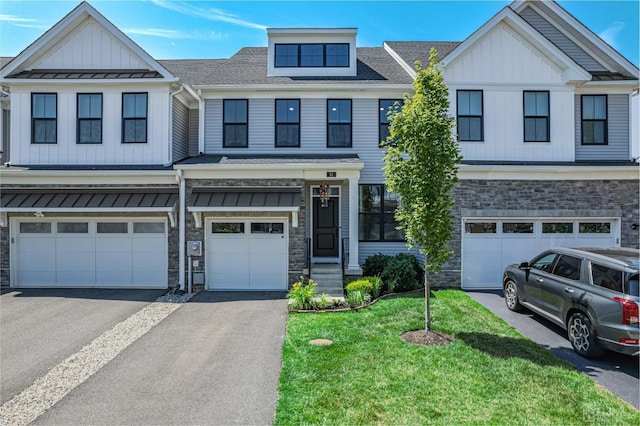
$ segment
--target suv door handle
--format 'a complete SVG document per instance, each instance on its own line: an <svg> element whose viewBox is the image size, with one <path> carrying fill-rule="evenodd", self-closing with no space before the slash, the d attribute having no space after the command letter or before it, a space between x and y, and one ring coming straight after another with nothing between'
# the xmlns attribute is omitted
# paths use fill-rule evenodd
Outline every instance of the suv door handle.
<svg viewBox="0 0 640 426"><path fill-rule="evenodd" d="M539 283L545 282L544 281L544 279L540 278L538 278L535 280Z"/></svg>
<svg viewBox="0 0 640 426"><path fill-rule="evenodd" d="M570 288L565 288L565 293L572 294L574 293L574 290Z"/></svg>

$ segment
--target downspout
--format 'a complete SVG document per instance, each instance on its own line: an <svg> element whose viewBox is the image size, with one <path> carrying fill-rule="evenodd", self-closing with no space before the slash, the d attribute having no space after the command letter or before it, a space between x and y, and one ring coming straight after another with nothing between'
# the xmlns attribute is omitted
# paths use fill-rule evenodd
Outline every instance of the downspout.
<svg viewBox="0 0 640 426"><path fill-rule="evenodd" d="M179 289L184 292L185 288L185 258L186 236L186 184L183 175L182 169L176 169L176 180L179 184L179 201L180 205L179 212Z"/></svg>

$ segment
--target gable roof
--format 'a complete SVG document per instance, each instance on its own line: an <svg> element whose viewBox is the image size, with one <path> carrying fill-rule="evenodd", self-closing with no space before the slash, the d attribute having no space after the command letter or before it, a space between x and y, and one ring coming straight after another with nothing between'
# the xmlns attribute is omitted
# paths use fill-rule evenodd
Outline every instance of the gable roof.
<svg viewBox="0 0 640 426"><path fill-rule="evenodd" d="M50 78L39 72L43 70L31 69L32 64L48 52L52 47L57 45L71 35L75 29L88 19L92 19L103 29L122 45L147 67L128 71L149 71L156 72L159 77L171 81L177 80L174 76L145 51L122 32L88 3L83 1L63 18L14 58L3 66L0 74L0 78ZM49 72L66 71L62 70L48 69ZM87 70L88 71L106 71L105 69ZM138 78L133 72L130 78ZM93 78L95 77L82 77L71 78Z"/></svg>
<svg viewBox="0 0 640 426"><path fill-rule="evenodd" d="M587 71L600 73L600 77L605 73L609 73L613 80L619 80L623 77L628 80L637 80L639 76L639 71L637 67L586 26L553 0L545 1L517 0L508 6L545 36L560 49L577 60ZM583 53L592 62L582 61L572 53L577 51ZM597 81L601 79L593 78Z"/></svg>

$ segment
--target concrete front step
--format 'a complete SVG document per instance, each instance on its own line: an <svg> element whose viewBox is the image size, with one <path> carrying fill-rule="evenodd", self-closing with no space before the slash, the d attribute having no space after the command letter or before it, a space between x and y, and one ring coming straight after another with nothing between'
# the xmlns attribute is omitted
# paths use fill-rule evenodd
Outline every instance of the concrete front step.
<svg viewBox="0 0 640 426"><path fill-rule="evenodd" d="M343 284L343 278L341 266L334 264L313 264L310 273L310 278L317 284L316 293L319 295L325 294L332 297L344 297Z"/></svg>
<svg viewBox="0 0 640 426"><path fill-rule="evenodd" d="M316 294L319 296L326 295L330 297L344 297L344 291L342 287L328 286L322 286L318 285L316 288Z"/></svg>

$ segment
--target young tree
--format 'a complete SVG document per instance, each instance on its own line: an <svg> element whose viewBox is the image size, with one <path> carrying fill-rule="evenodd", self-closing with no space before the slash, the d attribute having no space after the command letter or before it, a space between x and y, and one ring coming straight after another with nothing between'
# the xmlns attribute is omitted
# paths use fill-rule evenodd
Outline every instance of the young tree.
<svg viewBox="0 0 640 426"><path fill-rule="evenodd" d="M444 82L436 51L432 49L430 53L430 65L424 69L416 62L417 73L413 86L413 97L405 94L402 106L397 105L390 112L390 135L385 144L387 151L384 159L385 163L386 184L389 190L400 196L400 204L396 211L395 216L405 234L409 247L417 246L425 258L425 322L427 331L431 331L429 271L439 272L443 263L449 258L451 251L449 244L452 233L453 219L451 210L454 204L451 191L457 180L457 165L461 159L458 144L453 132L454 120L449 114L448 88Z"/></svg>

